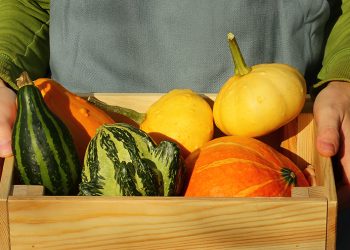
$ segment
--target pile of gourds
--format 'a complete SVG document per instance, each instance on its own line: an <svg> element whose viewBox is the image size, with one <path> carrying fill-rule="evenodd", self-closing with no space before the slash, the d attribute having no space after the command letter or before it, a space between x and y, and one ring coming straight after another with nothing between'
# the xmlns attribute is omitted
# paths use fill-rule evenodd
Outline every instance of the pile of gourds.
<svg viewBox="0 0 350 250"><path fill-rule="evenodd" d="M129 109L105 104L95 99L88 101L67 90L59 83L51 79L38 79L33 83L25 72L18 80L18 110L13 132L13 150L15 158L15 165L23 184L43 184L48 194L61 195L124 195L169 196L173 195L196 196L290 196L292 186L309 186L308 182L300 169L289 159L255 137L269 134L291 121L300 113L305 101L306 89L304 77L294 68L284 64L261 64L248 67L245 63L234 36L230 32L228 39L235 66L235 74L223 85L212 106L204 96L189 89L175 89L165 94L149 108L144 115ZM111 110L125 114L136 122L137 126L116 121L110 117L107 111ZM214 139L214 131L217 127L223 134Z"/></svg>

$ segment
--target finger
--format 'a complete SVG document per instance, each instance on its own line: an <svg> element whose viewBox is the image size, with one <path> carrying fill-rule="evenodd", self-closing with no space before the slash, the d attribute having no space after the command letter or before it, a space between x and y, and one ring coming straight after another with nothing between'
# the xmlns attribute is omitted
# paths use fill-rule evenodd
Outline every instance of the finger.
<svg viewBox="0 0 350 250"><path fill-rule="evenodd" d="M12 132L11 128L9 124L2 124L0 127L0 157L7 157L12 155L12 151L11 140Z"/></svg>
<svg viewBox="0 0 350 250"><path fill-rule="evenodd" d="M316 125L316 145L317 149L321 155L328 157L334 156L339 149L339 145L340 135L339 131L341 126L341 122L340 115L336 110L330 107L323 107L325 106L314 109L314 114Z"/></svg>
<svg viewBox="0 0 350 250"><path fill-rule="evenodd" d="M348 116L346 116L343 123L342 135L343 139L342 141L342 145L340 146L341 150L339 153L340 161L343 171L344 176L343 180L344 184L349 185L350 183L350 138L350 130L349 123L350 125L350 120Z"/></svg>
<svg viewBox="0 0 350 250"><path fill-rule="evenodd" d="M0 157L6 157L12 155L11 141L12 133L12 128L16 115L16 94L10 89L5 86L0 85L0 94L1 98L0 107Z"/></svg>

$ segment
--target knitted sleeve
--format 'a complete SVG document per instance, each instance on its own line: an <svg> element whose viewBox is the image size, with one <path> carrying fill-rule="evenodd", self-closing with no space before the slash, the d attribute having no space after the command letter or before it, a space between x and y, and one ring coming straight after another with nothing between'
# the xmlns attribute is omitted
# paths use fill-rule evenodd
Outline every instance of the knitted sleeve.
<svg viewBox="0 0 350 250"><path fill-rule="evenodd" d="M342 12L341 16L339 18L335 24L328 38L325 49L324 58L322 63L322 67L318 75L320 82L317 83L312 87L317 88L323 86L329 81L338 80L350 81L350 0L343 0L341 8Z"/></svg>
<svg viewBox="0 0 350 250"><path fill-rule="evenodd" d="M12 88L17 89L15 83L22 71L27 71L32 79L41 77L47 74L49 70L49 0L34 1L22 0L2 0L0 4L1 13L0 18L0 77L9 84Z"/></svg>

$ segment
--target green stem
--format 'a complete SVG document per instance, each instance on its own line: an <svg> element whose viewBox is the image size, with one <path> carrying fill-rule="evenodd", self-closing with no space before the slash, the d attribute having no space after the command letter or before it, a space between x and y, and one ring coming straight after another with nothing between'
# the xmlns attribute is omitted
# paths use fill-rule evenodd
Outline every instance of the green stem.
<svg viewBox="0 0 350 250"><path fill-rule="evenodd" d="M87 101L93 104L99 108L108 112L119 114L125 116L129 118L135 122L140 125L145 119L146 118L146 114L144 113L140 113L134 110L127 108L114 105L110 105L101 101L93 96L88 96L87 99Z"/></svg>
<svg viewBox="0 0 350 250"><path fill-rule="evenodd" d="M251 68L247 66L242 55L234 34L230 33L228 33L228 36L227 36L231 52L231 53L235 67L234 71L235 73L235 75L239 75L242 76L250 72L251 70Z"/></svg>

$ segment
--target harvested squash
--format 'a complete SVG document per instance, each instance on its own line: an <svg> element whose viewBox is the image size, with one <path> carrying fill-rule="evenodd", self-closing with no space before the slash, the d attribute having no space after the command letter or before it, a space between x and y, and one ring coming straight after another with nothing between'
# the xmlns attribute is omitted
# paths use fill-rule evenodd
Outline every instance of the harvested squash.
<svg viewBox="0 0 350 250"><path fill-rule="evenodd" d="M186 165L189 169L189 178L188 185L185 192L185 196L202 196L235 197L278 196L291 196L291 186L309 186L308 182L301 170L288 158L280 153L270 146L254 138L239 136L224 136L215 139L207 143L202 147L190 155L186 160Z"/></svg>
<svg viewBox="0 0 350 250"><path fill-rule="evenodd" d="M197 93L189 89L174 89L160 97L157 101L150 106L146 113L139 113L133 110L117 106L110 106L94 98L87 99L104 110L123 114L139 124L139 128L146 132L158 143L164 140L170 140L176 142L181 148L182 156L185 158L189 154L213 138L214 130L214 126L212 108L204 97Z"/></svg>
<svg viewBox="0 0 350 250"><path fill-rule="evenodd" d="M12 146L15 162L15 166L18 171L21 183L28 185L43 185L48 194L59 195L77 194L80 177L81 168L75 146L70 132L64 123L47 107L39 90L29 78L28 73L23 73L17 82L19 88L17 94L17 102L18 108L12 136Z"/></svg>
<svg viewBox="0 0 350 250"><path fill-rule="evenodd" d="M214 121L218 128L227 135L240 135L254 137L265 135L283 126L295 118L301 111L305 102L306 92L306 84L304 78L297 69L289 65L276 63L266 64L259 64L249 67L246 65L235 38L233 34L229 32L228 39L235 67L235 73L223 86L220 90L215 100L213 108Z"/></svg>
<svg viewBox="0 0 350 250"><path fill-rule="evenodd" d="M74 143L78 151L79 158L82 165L86 149L89 142L96 132L97 128L104 124L111 124L115 122L106 112L93 105L84 99L64 88L61 84L51 79L42 78L36 80L34 83L40 90L44 98L46 105L63 121L70 131L73 137Z"/></svg>
<svg viewBox="0 0 350 250"><path fill-rule="evenodd" d="M179 195L182 189L182 184L184 180L185 167L183 159L180 155L180 150L176 143L167 141L163 141L156 145L150 137L143 131L128 124L122 123L117 123L110 125L102 125L94 137L90 142L87 149L82 174L82 181L80 185L80 195L87 195L126 196L166 196Z"/></svg>

